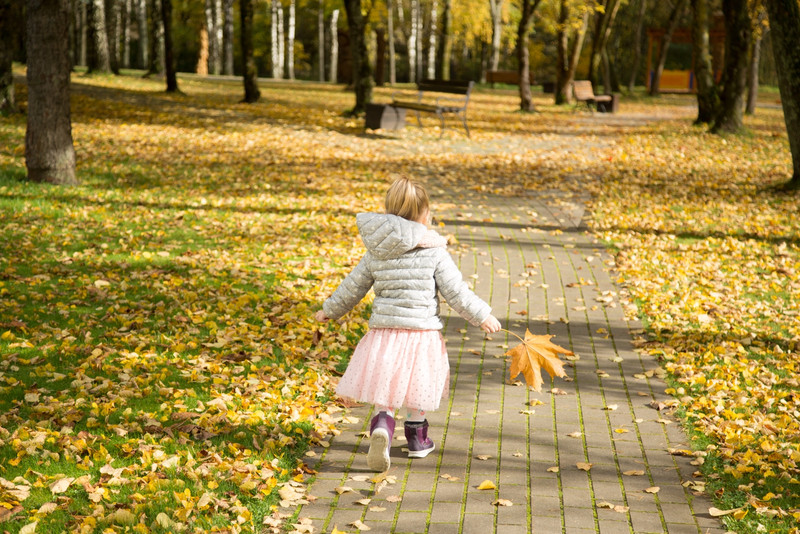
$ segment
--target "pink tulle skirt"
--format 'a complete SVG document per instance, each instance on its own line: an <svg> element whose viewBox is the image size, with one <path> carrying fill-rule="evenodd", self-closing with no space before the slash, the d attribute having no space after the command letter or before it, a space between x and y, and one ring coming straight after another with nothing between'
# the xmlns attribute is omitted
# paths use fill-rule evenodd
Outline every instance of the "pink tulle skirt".
<svg viewBox="0 0 800 534"><path fill-rule="evenodd" d="M361 402L396 409L402 407L418 410L429 411L438 409L441 399L446 398L449 392L449 363L443 335L437 330L379 329L371 329L361 340L357 346L347 368L336 389L338 395Z"/></svg>

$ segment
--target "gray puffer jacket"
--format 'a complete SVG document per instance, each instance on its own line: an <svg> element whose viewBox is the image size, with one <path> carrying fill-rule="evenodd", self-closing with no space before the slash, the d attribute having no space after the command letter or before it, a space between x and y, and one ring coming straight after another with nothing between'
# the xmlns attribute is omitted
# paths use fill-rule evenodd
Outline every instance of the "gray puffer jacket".
<svg viewBox="0 0 800 534"><path fill-rule="evenodd" d="M367 251L359 263L323 305L324 312L330 319L339 319L360 302L373 285L375 294L369 326L373 328L395 328L421 330L439 330L444 327L439 317L438 291L452 308L473 325L478 326L491 314L491 308L470 290L447 250L445 238L423 225L394 215L373 213L357 214L357 225Z"/></svg>

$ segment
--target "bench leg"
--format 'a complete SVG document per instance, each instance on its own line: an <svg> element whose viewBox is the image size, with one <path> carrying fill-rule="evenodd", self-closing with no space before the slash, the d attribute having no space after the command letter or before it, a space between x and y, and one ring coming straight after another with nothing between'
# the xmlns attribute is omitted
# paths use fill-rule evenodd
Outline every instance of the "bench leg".
<svg viewBox="0 0 800 534"><path fill-rule="evenodd" d="M467 123L466 113L464 112L465 113L460 113L459 115L462 121L467 137L471 139L471 137L469 129Z"/></svg>
<svg viewBox="0 0 800 534"><path fill-rule="evenodd" d="M415 110L415 112L418 123L419 128L422 128L421 120L419 111Z"/></svg>
<svg viewBox="0 0 800 534"><path fill-rule="evenodd" d="M435 111L440 120L440 126L441 124L440 133L440 138L442 137L445 127L445 121L443 113L439 111Z"/></svg>

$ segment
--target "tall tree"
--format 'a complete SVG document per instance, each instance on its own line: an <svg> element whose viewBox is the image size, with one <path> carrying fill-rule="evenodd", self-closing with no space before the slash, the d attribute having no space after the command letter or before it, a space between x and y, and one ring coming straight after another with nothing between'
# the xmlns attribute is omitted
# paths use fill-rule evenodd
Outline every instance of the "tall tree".
<svg viewBox="0 0 800 534"><path fill-rule="evenodd" d="M320 83L325 81L325 42L324 19L324 0L319 0L318 13L318 74Z"/></svg>
<svg viewBox="0 0 800 534"><path fill-rule="evenodd" d="M148 38L149 47L148 52L149 61L147 67L147 72L143 75L146 77L158 73L163 73L165 69L164 34L164 30L163 21L161 13L161 0L149 0L148 13L148 26L150 30Z"/></svg>
<svg viewBox="0 0 800 534"><path fill-rule="evenodd" d="M204 30L206 35L207 51L206 55L201 52L201 56L205 56L207 62L205 71L206 73L219 74L219 71L215 71L215 68L218 63L218 59L220 52L216 38L215 38L219 24L218 14L216 10L217 5L216 0L205 0L205 16L206 22Z"/></svg>
<svg viewBox="0 0 800 534"><path fill-rule="evenodd" d="M283 66L281 60L281 49L280 45L282 10L282 6L280 0L272 0L271 5L271 44L270 48L271 52L272 77L276 79L283 79Z"/></svg>
<svg viewBox="0 0 800 534"><path fill-rule="evenodd" d="M291 80L295 80L294 61L294 52L296 28L296 0L290 0L287 43L287 58L286 58L288 74L288 78Z"/></svg>
<svg viewBox="0 0 800 534"><path fill-rule="evenodd" d="M698 114L695 124L710 124L716 115L720 104L720 95L714 79L709 42L709 11L708 0L690 0L693 13L692 34L694 65L694 72L698 105Z"/></svg>
<svg viewBox="0 0 800 534"><path fill-rule="evenodd" d="M409 79L410 82L414 83L417 79L417 66L418 60L417 49L418 51L417 43L419 36L419 0L411 0L410 18L411 27L408 42Z"/></svg>
<svg viewBox="0 0 800 534"><path fill-rule="evenodd" d="M431 79L435 78L436 74L436 49L437 25L437 0L432 0L430 16L430 26L428 46L427 69L427 77Z"/></svg>
<svg viewBox="0 0 800 534"><path fill-rule="evenodd" d="M108 0L106 7L106 22L109 62L111 70L114 74L119 74L120 58L120 31L121 27L120 12L120 0Z"/></svg>
<svg viewBox="0 0 800 534"><path fill-rule="evenodd" d="M452 34L453 16L452 0L443 0L443 9L442 9L440 37L438 43L436 62L437 64L437 70L436 77L440 79L450 80L450 65L451 59L453 38Z"/></svg>
<svg viewBox="0 0 800 534"><path fill-rule="evenodd" d="M572 102L571 86L574 79L576 70L580 58L589 21L590 10L584 5L577 14L581 17L576 19L573 15L569 0L560 0L560 6L558 24L556 83L554 94L556 104L563 104Z"/></svg>
<svg viewBox="0 0 800 534"><path fill-rule="evenodd" d="M489 62L489 70L494 71L498 70L499 66L502 30L503 0L489 0L492 27L491 48Z"/></svg>
<svg viewBox="0 0 800 534"><path fill-rule="evenodd" d="M234 71L234 21L233 8L234 0L223 0L224 21L223 26L223 63L222 70L224 75L233 75Z"/></svg>
<svg viewBox="0 0 800 534"><path fill-rule="evenodd" d="M130 60L131 28L132 0L124 0L123 8L122 27L122 53L121 66L124 68L130 68Z"/></svg>
<svg viewBox="0 0 800 534"><path fill-rule="evenodd" d="M70 107L70 94L69 23L70 5L69 0L27 0L26 32L28 99L27 126L25 140L25 155L29 181L69 185L77 183L75 168L75 155L71 130Z"/></svg>
<svg viewBox="0 0 800 534"><path fill-rule="evenodd" d="M172 0L161 0L162 6L162 18L164 30L164 51L166 82L166 92L178 92L178 87L172 37Z"/></svg>
<svg viewBox="0 0 800 534"><path fill-rule="evenodd" d="M518 26L517 47L519 82L520 106L521 111L534 111L535 109L532 98L529 79L530 68L529 53L529 36L531 29L533 14L541 0L522 0L520 20Z"/></svg>
<svg viewBox="0 0 800 534"><path fill-rule="evenodd" d="M89 9L89 21L90 51L87 60L89 72L111 72L108 38L106 23L105 4L104 0L92 0L88 5Z"/></svg>
<svg viewBox="0 0 800 534"><path fill-rule="evenodd" d="M774 56L778 74L779 88L793 163L793 172L792 177L786 185L786 189L795 190L800 189L800 6L796 0L766 0Z"/></svg>
<svg viewBox="0 0 800 534"><path fill-rule="evenodd" d="M649 94L654 97L660 93L660 79L664 69L672 36L679 23L687 2L687 0L677 0L673 6L668 22L660 43L658 60L651 84Z"/></svg>
<svg viewBox="0 0 800 534"><path fill-rule="evenodd" d="M149 40L150 33L148 27L147 0L134 0L137 4L137 12L139 43L139 64L141 68L147 69L149 65L149 53L150 49Z"/></svg>
<svg viewBox="0 0 800 534"><path fill-rule="evenodd" d="M338 24L339 10L335 9L332 13L331 18L331 44L330 55L331 53L330 64L329 81L333 83L338 83L338 63L339 55Z"/></svg>
<svg viewBox="0 0 800 534"><path fill-rule="evenodd" d="M17 110L15 95L12 66L13 56L13 37L15 32L14 25L12 18L12 0L0 0L0 115L15 113Z"/></svg>
<svg viewBox="0 0 800 534"><path fill-rule="evenodd" d="M248 103L253 103L258 101L260 97L260 93L257 83L257 69L254 58L253 51L253 23L254 11L252 0L240 0L240 34L241 46L244 70L243 78L245 95L244 96L243 102Z"/></svg>
<svg viewBox="0 0 800 534"><path fill-rule="evenodd" d="M765 5L761 4L757 6L757 13L754 22L753 32L751 36L751 44L749 54L750 60L748 65L746 87L747 85L747 100L745 109L745 113L751 115L755 113L757 103L759 83L759 71L762 40L765 34L769 30L766 26L766 10Z"/></svg>
<svg viewBox="0 0 800 534"><path fill-rule="evenodd" d="M634 36L634 57L628 84L628 91L629 93L633 92L640 66L643 46L642 39L645 16L647 8L648 0L639 0L639 8Z"/></svg>
<svg viewBox="0 0 800 534"><path fill-rule="evenodd" d="M620 4L620 0L603 0L602 4L603 9L597 11L595 17L595 26L593 35L588 77L594 83L598 83L598 70L602 59L602 55L607 45ZM611 85L608 72L604 69L604 82L607 92L611 92Z"/></svg>
<svg viewBox="0 0 800 534"><path fill-rule="evenodd" d="M725 23L725 57L722 84L721 102L711 131L715 133L724 132L734 133L743 130L743 110L746 85L746 76L748 61L748 51L752 29L750 17L746 0L723 0L722 4Z"/></svg>
<svg viewBox="0 0 800 534"><path fill-rule="evenodd" d="M350 39L350 45L352 64L352 77L356 101L354 107L351 111L352 115L360 114L366 111L366 104L371 102L372 98L373 81L367 48L365 34L366 18L362 12L362 5L361 0L344 0L348 23L348 31Z"/></svg>
<svg viewBox="0 0 800 534"><path fill-rule="evenodd" d="M386 0L387 12L387 29L389 57L389 83L392 85L396 84L396 63L395 42L394 27L393 4L393 0Z"/></svg>

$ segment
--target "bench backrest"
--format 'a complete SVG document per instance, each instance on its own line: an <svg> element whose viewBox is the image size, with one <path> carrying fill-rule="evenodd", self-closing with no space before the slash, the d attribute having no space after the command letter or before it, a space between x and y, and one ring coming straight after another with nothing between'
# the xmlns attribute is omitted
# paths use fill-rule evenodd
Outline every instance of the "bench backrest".
<svg viewBox="0 0 800 534"><path fill-rule="evenodd" d="M592 81L586 80L577 80L573 82L573 88L574 94L576 99L580 101L589 100L594 100L595 96L591 82Z"/></svg>
<svg viewBox="0 0 800 534"><path fill-rule="evenodd" d="M520 79L519 72L515 70L504 70L492 71L490 70L486 72L487 83L498 83L519 84ZM534 85L534 73L529 70L529 83Z"/></svg>
<svg viewBox="0 0 800 534"><path fill-rule="evenodd" d="M418 91L431 92L439 92L465 95L469 95L474 85L474 81L452 80L446 80L424 79L417 84Z"/></svg>

